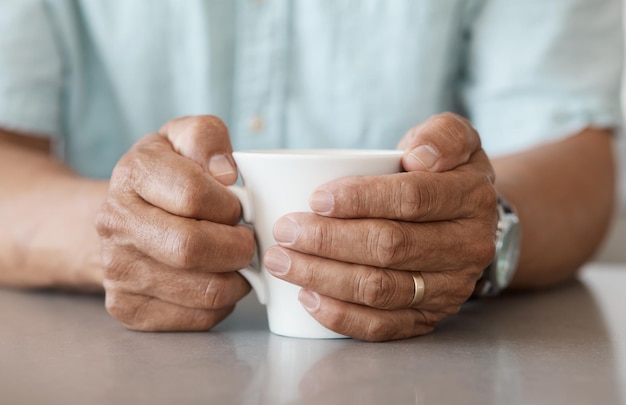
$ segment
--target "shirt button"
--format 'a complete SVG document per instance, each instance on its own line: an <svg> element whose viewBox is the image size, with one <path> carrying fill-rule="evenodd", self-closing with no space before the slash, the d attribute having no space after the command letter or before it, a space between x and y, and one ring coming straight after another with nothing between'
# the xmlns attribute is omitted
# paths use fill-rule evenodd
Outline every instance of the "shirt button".
<svg viewBox="0 0 626 405"><path fill-rule="evenodd" d="M257 133L261 132L264 128L265 127L265 123L262 117L258 115L254 115L256 116L251 117L249 121L248 122L248 126L251 132Z"/></svg>

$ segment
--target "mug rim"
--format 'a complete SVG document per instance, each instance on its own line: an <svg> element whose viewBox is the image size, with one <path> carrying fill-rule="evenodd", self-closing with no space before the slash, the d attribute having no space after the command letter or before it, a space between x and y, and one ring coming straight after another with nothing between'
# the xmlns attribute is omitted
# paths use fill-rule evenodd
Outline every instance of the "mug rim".
<svg viewBox="0 0 626 405"><path fill-rule="evenodd" d="M302 149L285 149L259 149L239 150L233 151L233 155L243 155L263 157L271 157L275 158L284 157L292 158L296 156L300 158L338 158L342 159L361 158L390 157L401 157L406 153L402 150L390 149L352 149L330 148Z"/></svg>

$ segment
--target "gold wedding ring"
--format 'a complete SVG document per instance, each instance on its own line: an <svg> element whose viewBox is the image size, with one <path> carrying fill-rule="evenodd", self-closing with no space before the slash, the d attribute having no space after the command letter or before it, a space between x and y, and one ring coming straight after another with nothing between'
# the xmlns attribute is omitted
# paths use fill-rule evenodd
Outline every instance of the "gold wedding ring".
<svg viewBox="0 0 626 405"><path fill-rule="evenodd" d="M424 296L425 286L423 278L420 272L412 272L411 274L413 279L414 285L414 296L409 306L410 308L415 308L419 305L422 300Z"/></svg>

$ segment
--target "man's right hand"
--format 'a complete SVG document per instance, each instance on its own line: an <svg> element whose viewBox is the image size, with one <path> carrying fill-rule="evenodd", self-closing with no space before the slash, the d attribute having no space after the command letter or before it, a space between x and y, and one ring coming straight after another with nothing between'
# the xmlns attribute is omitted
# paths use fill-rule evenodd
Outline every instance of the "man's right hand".
<svg viewBox="0 0 626 405"><path fill-rule="evenodd" d="M130 329L153 331L208 330L232 312L236 303L249 292L250 286L237 271L250 263L255 249L253 234L247 227L239 225L240 206L236 198L225 186L236 182L237 174L231 155L232 149L227 128L220 119L212 116L197 116L177 119L169 122L157 133L148 135L139 141L123 156L114 169L107 198L97 218L97 230L101 237L105 272L106 307L110 314Z"/></svg>

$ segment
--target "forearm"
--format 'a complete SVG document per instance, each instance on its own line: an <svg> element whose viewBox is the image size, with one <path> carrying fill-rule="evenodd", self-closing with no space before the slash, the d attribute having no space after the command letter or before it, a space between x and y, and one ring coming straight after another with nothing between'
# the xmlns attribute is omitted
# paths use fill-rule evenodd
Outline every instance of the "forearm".
<svg viewBox="0 0 626 405"><path fill-rule="evenodd" d="M573 277L580 266L591 257L604 237L612 216L615 199L615 172L612 145L612 137L609 131L587 129L579 134L560 142L539 147L533 150L493 160L498 191L517 208L522 230L522 247L519 265L511 288L536 288L554 284Z"/></svg>
<svg viewBox="0 0 626 405"><path fill-rule="evenodd" d="M99 240L94 225L94 219L106 193L107 183L79 177L68 167L49 157L43 148L26 144L12 135L0 132L0 222L3 228L0 234L0 284L18 287L58 287L85 290L100 290L102 286L102 269Z"/></svg>

